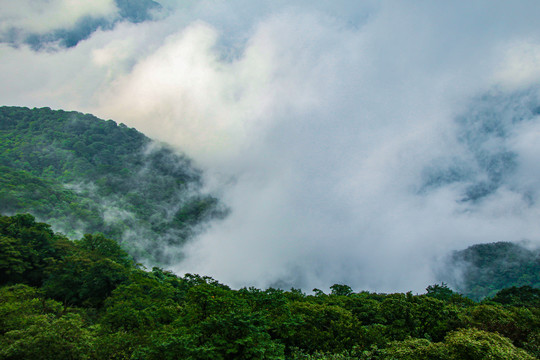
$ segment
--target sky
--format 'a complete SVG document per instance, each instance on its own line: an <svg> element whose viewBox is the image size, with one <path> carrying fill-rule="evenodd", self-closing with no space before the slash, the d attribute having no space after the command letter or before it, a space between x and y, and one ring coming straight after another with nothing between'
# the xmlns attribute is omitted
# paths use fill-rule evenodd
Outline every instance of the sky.
<svg viewBox="0 0 540 360"><path fill-rule="evenodd" d="M540 16L538 1L330 1L252 1L242 0L160 1L140 0L128 5L121 1L43 0L0 1L0 104L75 110L124 123L187 154L204 171L208 190L217 194L232 211L225 220L216 222L184 248L185 256L170 267L176 272L205 274L232 286L272 286L328 289L334 283L345 283L357 290L419 292L438 280L445 255L476 243L528 240L533 247L540 242ZM130 5L144 9L144 16L136 19L125 15Z"/></svg>

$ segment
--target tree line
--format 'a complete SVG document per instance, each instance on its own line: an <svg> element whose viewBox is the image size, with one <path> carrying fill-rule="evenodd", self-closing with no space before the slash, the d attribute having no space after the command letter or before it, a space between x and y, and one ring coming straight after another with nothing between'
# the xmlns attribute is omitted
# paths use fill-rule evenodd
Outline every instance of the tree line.
<svg viewBox="0 0 540 360"><path fill-rule="evenodd" d="M299 289L251 288L233 289L209 277L193 274L179 276L157 267L149 270L139 265L114 241L101 234L87 234L75 241L51 230L50 225L38 222L29 213L0 217L0 359L358 359L534 359L540 357L540 290L528 286L508 288L479 303L455 292L444 284L430 285L424 294L355 292L345 284L333 284L328 294L318 289L309 295Z"/></svg>

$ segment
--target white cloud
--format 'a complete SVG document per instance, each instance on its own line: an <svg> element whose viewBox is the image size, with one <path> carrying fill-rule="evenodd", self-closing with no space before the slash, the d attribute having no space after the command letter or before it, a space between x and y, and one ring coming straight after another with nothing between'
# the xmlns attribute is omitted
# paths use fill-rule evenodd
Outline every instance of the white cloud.
<svg viewBox="0 0 540 360"><path fill-rule="evenodd" d="M501 62L496 77L502 87L511 90L518 89L524 85L532 85L536 83L540 80L540 43L531 41L528 39L521 39L505 45L502 50Z"/></svg>
<svg viewBox="0 0 540 360"><path fill-rule="evenodd" d="M195 23L180 33L169 36L164 45L149 56L137 63L130 73L116 81L109 91L102 94L103 112L128 118L133 123L150 134L171 142L182 143L190 151L196 152L203 156L216 156L221 151L229 151L236 146L235 141L242 137L242 122L245 118L234 102L237 83L233 67L220 62L212 49L215 44L217 36L214 29L203 23ZM155 119L155 123L149 123L147 119Z"/></svg>

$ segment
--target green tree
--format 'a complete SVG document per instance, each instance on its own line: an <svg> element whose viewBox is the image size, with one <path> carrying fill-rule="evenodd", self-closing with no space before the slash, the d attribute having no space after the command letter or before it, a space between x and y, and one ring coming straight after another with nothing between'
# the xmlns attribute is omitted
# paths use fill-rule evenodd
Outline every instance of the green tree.
<svg viewBox="0 0 540 360"><path fill-rule="evenodd" d="M501 290L490 300L497 302L504 305L536 307L540 307L540 289L533 288L530 286L524 286L520 287L512 287Z"/></svg>
<svg viewBox="0 0 540 360"><path fill-rule="evenodd" d="M76 314L67 314L59 318L52 317L43 315L34 317L31 324L22 329L9 331L4 334L0 340L0 358L5 359L34 359L39 360L62 359L88 359L91 353L93 338L92 332L86 328L80 316Z"/></svg>
<svg viewBox="0 0 540 360"><path fill-rule="evenodd" d="M34 319L42 315L57 317L61 316L62 308L62 304L56 301L45 298L41 290L24 284L16 284L18 285L5 286L0 288L0 334L10 331L23 329L32 324Z"/></svg>
<svg viewBox="0 0 540 360"><path fill-rule="evenodd" d="M331 294L338 296L348 296L352 294L353 292L352 288L346 285L340 284L335 284L330 287L331 291Z"/></svg>
<svg viewBox="0 0 540 360"><path fill-rule="evenodd" d="M450 355L449 359L462 360L479 360L483 359L504 360L534 360L534 357L523 350L515 347L510 340L498 334L475 329L465 329L451 333L445 340L445 343Z"/></svg>
<svg viewBox="0 0 540 360"><path fill-rule="evenodd" d="M283 340L291 347L297 347L311 353L318 351L342 351L351 347L360 336L354 325L354 320L351 312L339 306L324 304L317 304L304 301L297 301L290 304L291 312L296 320L296 324L290 333L290 338Z"/></svg>
<svg viewBox="0 0 540 360"><path fill-rule="evenodd" d="M9 237L0 235L0 284L4 284L17 279L21 279L21 275L30 268L30 264L26 262L23 253L20 251L23 250L19 240Z"/></svg>
<svg viewBox="0 0 540 360"><path fill-rule="evenodd" d="M133 262L129 255L121 247L116 241L106 238L103 234L97 233L99 234L85 234L82 239L74 242L79 248L89 251L95 255L107 258L123 266L130 266Z"/></svg>
<svg viewBox="0 0 540 360"><path fill-rule="evenodd" d="M54 235L48 224L41 223L37 223L32 215L28 214L20 214L10 217L0 216L0 240L3 246L0 249L0 284L22 282L37 286L41 285L46 275L46 269L49 265L52 259L56 256L54 244L59 237Z"/></svg>
<svg viewBox="0 0 540 360"><path fill-rule="evenodd" d="M451 299L454 294L454 292L443 282L441 285L437 284L431 285L426 288L427 293L426 294L427 296L446 301Z"/></svg>
<svg viewBox="0 0 540 360"><path fill-rule="evenodd" d="M491 305L481 304L466 310L463 314L464 321L471 327L490 332L496 332L512 340L516 346L522 346L528 341L530 333L538 333L540 326L540 317L537 309L517 308L505 308L498 305L495 306Z"/></svg>
<svg viewBox="0 0 540 360"><path fill-rule="evenodd" d="M84 253L76 253L64 258L50 267L48 279L44 282L43 288L48 296L52 297L61 301L67 306L71 306L100 307L106 299L118 285L127 281L129 272L125 267L107 258L93 258Z"/></svg>
<svg viewBox="0 0 540 360"><path fill-rule="evenodd" d="M105 304L104 313L101 319L101 323L105 329L110 332L124 331L131 332L148 332L156 329L163 325L172 323L178 316L181 309L180 305L175 301L178 290L169 284L161 282L156 279L152 276L140 271L136 271L132 276L131 282L120 286L112 292L111 296L106 300Z"/></svg>

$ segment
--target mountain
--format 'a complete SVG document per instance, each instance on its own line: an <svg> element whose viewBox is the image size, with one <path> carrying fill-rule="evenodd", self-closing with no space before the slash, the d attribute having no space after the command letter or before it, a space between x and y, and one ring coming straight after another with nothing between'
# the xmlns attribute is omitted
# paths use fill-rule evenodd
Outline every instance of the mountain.
<svg viewBox="0 0 540 360"><path fill-rule="evenodd" d="M203 185L200 171L193 166L187 157L162 144L158 144L136 130L110 120L104 121L92 115L60 110L54 111L48 108L32 109L17 107L0 107L0 212L6 214L29 212L70 236L79 237L88 232L101 232L107 236L121 240L124 247L138 260L147 260L164 264L181 255L179 248L209 220L224 216L226 211L216 198L201 191Z"/></svg>
<svg viewBox="0 0 540 360"><path fill-rule="evenodd" d="M519 243L498 242L494 243L472 245L466 249L452 253L447 263L441 280L449 283L451 287L468 297L477 300L493 296L502 289L512 287L531 286L535 288L540 288L540 249L529 249Z"/></svg>

